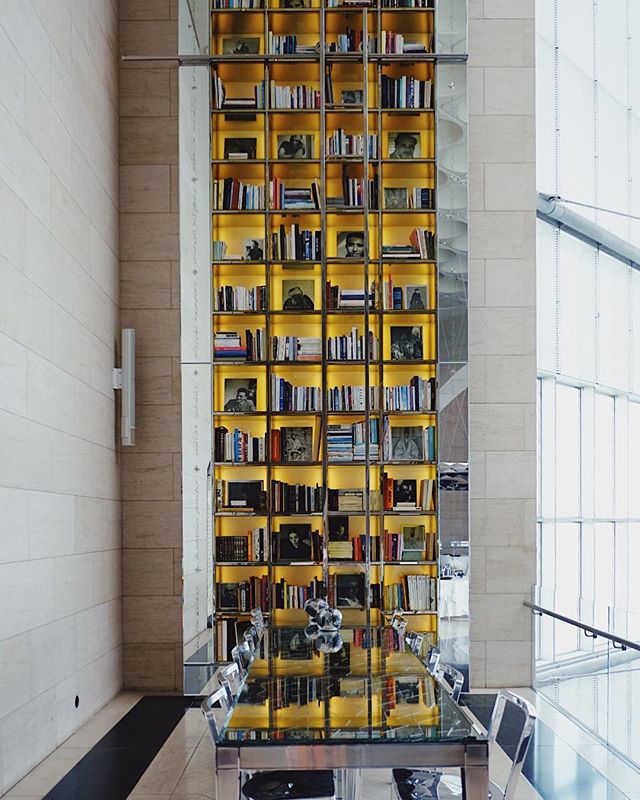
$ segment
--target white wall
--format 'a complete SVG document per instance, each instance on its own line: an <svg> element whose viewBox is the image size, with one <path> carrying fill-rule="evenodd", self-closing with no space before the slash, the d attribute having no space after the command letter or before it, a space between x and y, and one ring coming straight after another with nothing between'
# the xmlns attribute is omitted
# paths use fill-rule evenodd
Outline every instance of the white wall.
<svg viewBox="0 0 640 800"><path fill-rule="evenodd" d="M535 580L535 524L536 464L535 417L536 359L535 316L536 294L535 229L534 0L469 0L469 20L470 264L470 339L471 573L471 686L531 686L531 615L522 604Z"/></svg>
<svg viewBox="0 0 640 800"><path fill-rule="evenodd" d="M5 791L118 691L121 683L121 629L119 468L115 436L115 409L111 378L118 324L118 229L117 0L2 0L0 7L0 790Z"/></svg>

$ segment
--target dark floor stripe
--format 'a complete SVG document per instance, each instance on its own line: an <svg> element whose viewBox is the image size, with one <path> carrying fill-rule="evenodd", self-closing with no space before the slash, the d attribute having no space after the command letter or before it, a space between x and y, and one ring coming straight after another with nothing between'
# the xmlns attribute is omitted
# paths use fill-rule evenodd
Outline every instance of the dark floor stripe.
<svg viewBox="0 0 640 800"><path fill-rule="evenodd" d="M626 796L613 785L570 746L561 739L545 724L537 719L531 744L523 768L523 774L544 800L625 800ZM518 711L507 707L497 742L512 759L519 732ZM488 694L463 694L463 701L482 724L488 727L496 696Z"/></svg>
<svg viewBox="0 0 640 800"><path fill-rule="evenodd" d="M192 704L191 698L171 696L146 696L141 699L81 760L46 796L43 800L125 800L143 775L186 711Z"/></svg>

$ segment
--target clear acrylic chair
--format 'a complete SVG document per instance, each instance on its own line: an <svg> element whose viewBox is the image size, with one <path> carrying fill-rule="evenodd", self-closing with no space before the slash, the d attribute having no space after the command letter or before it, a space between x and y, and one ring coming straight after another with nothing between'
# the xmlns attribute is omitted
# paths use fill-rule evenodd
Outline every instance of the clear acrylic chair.
<svg viewBox="0 0 640 800"><path fill-rule="evenodd" d="M519 731L506 784L503 789L490 780L488 800L514 800L515 794L525 758L529 747L536 717L535 709L526 699L508 690L500 690L493 711L488 732L489 751L492 752L495 747L506 707L509 705L519 711ZM440 800L453 800L463 797L462 779L458 776L429 771L397 769L393 771L392 791L394 797L400 800L424 800L428 798L436 798Z"/></svg>

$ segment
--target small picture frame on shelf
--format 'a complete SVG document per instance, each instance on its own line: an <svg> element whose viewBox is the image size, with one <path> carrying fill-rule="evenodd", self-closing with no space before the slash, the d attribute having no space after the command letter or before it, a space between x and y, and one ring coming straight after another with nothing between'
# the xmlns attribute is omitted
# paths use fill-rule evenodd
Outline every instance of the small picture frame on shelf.
<svg viewBox="0 0 640 800"><path fill-rule="evenodd" d="M257 149L257 137L226 137L224 140L224 160L255 160Z"/></svg>
<svg viewBox="0 0 640 800"><path fill-rule="evenodd" d="M396 160L408 160L420 158L421 151L420 142L421 136L419 132L400 131L388 132L388 141L389 159Z"/></svg>
<svg viewBox="0 0 640 800"><path fill-rule="evenodd" d="M310 0L280 0L280 8L289 9L295 9L310 8Z"/></svg>
<svg viewBox="0 0 640 800"><path fill-rule="evenodd" d="M397 461L421 461L424 459L423 434L423 428L418 426L391 427L391 442L392 446L391 451L392 460Z"/></svg>
<svg viewBox="0 0 640 800"><path fill-rule="evenodd" d="M339 516L330 516L328 520L329 536L329 541L349 541L349 517L341 515Z"/></svg>
<svg viewBox="0 0 640 800"><path fill-rule="evenodd" d="M402 556L402 561L417 561L422 560L425 549L426 537L424 525L408 525L402 526L401 531L403 539Z"/></svg>
<svg viewBox="0 0 640 800"><path fill-rule="evenodd" d="M304 629L287 628L285 629L275 629L274 634L278 636L278 653L283 660L311 660L313 653L313 642L305 636Z"/></svg>
<svg viewBox="0 0 640 800"><path fill-rule="evenodd" d="M256 411L257 383L257 379L253 378L243 378L237 379L225 378L224 383L224 411L239 413L238 412L248 413Z"/></svg>
<svg viewBox="0 0 640 800"><path fill-rule="evenodd" d="M336 597L336 608L365 608L365 577L364 573L338 573L335 575Z"/></svg>
<svg viewBox="0 0 640 800"><path fill-rule="evenodd" d="M409 510L417 508L417 481L414 479L393 479L393 499L394 509L399 510Z"/></svg>
<svg viewBox="0 0 640 800"><path fill-rule="evenodd" d="M277 139L277 158L281 160L304 159L312 159L314 154L314 146L315 138L312 134L292 133L278 134Z"/></svg>
<svg viewBox="0 0 640 800"><path fill-rule="evenodd" d="M405 288L405 308L409 310L426 310L428 307L428 286L424 285L407 285Z"/></svg>
<svg viewBox="0 0 640 800"><path fill-rule="evenodd" d="M244 260L249 261L264 261L265 245L264 239L254 238L256 239L246 239L244 242Z"/></svg>
<svg viewBox="0 0 640 800"><path fill-rule="evenodd" d="M342 677L339 681L339 697L365 697L367 694L367 679L363 677Z"/></svg>
<svg viewBox="0 0 640 800"><path fill-rule="evenodd" d="M223 54L232 54L236 55L245 54L258 54L260 51L260 37L245 37L235 36L223 38L223 45L222 50Z"/></svg>
<svg viewBox="0 0 640 800"><path fill-rule="evenodd" d="M419 326L391 326L390 331L391 355L391 360L398 361L422 360L423 356L423 341L422 328Z"/></svg>
<svg viewBox="0 0 640 800"><path fill-rule="evenodd" d="M343 89L341 92L341 105L363 105L364 101L364 93L362 89Z"/></svg>
<svg viewBox="0 0 640 800"><path fill-rule="evenodd" d="M218 583L218 610L238 610L238 583Z"/></svg>
<svg viewBox="0 0 640 800"><path fill-rule="evenodd" d="M408 191L406 187L384 187L384 205L386 210L408 209Z"/></svg>
<svg viewBox="0 0 640 800"><path fill-rule="evenodd" d="M311 279L283 279L282 284L282 306L284 311L295 311L299 312L303 311L314 310L315 281Z"/></svg>
<svg viewBox="0 0 640 800"><path fill-rule="evenodd" d="M264 495L263 482L260 480L250 480L248 481L228 481L227 487L228 491L228 501L230 507L239 511L259 511L263 509L264 505Z"/></svg>
<svg viewBox="0 0 640 800"><path fill-rule="evenodd" d="M281 524L277 539L277 560L282 561L312 561L312 537L310 524L300 523L298 524L292 523L290 524Z"/></svg>
<svg viewBox="0 0 640 800"><path fill-rule="evenodd" d="M298 426L296 427L285 427L281 428L281 461L285 463L308 462L313 461L313 428L308 426Z"/></svg>
<svg viewBox="0 0 640 800"><path fill-rule="evenodd" d="M365 233L361 230L353 231L339 231L337 234L337 258L344 258L363 259L365 254Z"/></svg>

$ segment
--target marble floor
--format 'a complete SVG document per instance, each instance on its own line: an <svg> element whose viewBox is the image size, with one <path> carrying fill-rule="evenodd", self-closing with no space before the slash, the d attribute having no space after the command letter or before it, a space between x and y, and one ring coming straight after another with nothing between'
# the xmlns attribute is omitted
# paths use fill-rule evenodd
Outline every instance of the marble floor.
<svg viewBox="0 0 640 800"><path fill-rule="evenodd" d="M110 731L123 729L117 723L131 719L130 712L140 709L141 694L122 693L5 795L6 799L39 800L122 800L127 797L138 800L215 800L215 787L212 778L212 746L200 710L186 704L170 733L159 743L160 733L156 724L156 743L150 741L138 722L110 741ZM516 795L517 800L640 800L640 774L623 764L539 697L529 690L522 690L537 704L540 723L536 741L532 747L528 773L537 789L523 776ZM388 770L366 770L362 800L387 800L390 796L390 775ZM491 778L503 784L510 761L503 751L496 749L492 755ZM129 789L124 789L127 770L132 781L129 761L148 759ZM121 771L123 782L100 778L100 770ZM86 781L93 779L98 787L88 790ZM101 758L92 763L91 757L101 749ZM171 714L178 714L175 701L171 707ZM571 773L572 763L575 771L574 782Z"/></svg>

